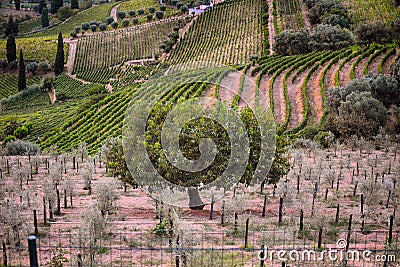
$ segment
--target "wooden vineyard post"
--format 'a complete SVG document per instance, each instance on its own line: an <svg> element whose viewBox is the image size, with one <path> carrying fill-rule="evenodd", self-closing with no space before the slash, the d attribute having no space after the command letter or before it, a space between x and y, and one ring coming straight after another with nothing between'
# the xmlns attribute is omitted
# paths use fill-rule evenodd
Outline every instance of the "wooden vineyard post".
<svg viewBox="0 0 400 267"><path fill-rule="evenodd" d="M29 255L30 267L36 267L40 266L38 264L37 250L36 241L36 237L34 236L29 236L28 239L28 245Z"/></svg>
<svg viewBox="0 0 400 267"><path fill-rule="evenodd" d="M355 186L353 192L353 196L356 196L357 189L358 185L358 181L356 181Z"/></svg>
<svg viewBox="0 0 400 267"><path fill-rule="evenodd" d="M264 195L264 201L262 213L262 217L265 217L266 209L267 195Z"/></svg>
<svg viewBox="0 0 400 267"><path fill-rule="evenodd" d="M389 230L388 245L391 246L393 237L393 225L394 217L392 214L390 217L389 226Z"/></svg>
<svg viewBox="0 0 400 267"><path fill-rule="evenodd" d="M303 209L301 209L300 214L300 222L299 231L302 232L304 228L304 221L303 223L304 219L304 214Z"/></svg>
<svg viewBox="0 0 400 267"><path fill-rule="evenodd" d="M68 190L64 189L64 207L66 210L67 206L67 191Z"/></svg>
<svg viewBox="0 0 400 267"><path fill-rule="evenodd" d="M244 248L246 249L248 246L248 239L249 223L249 218L246 219L245 234L245 239Z"/></svg>
<svg viewBox="0 0 400 267"><path fill-rule="evenodd" d="M260 254L259 252L260 262L260 267L264 267L265 261L265 246L263 245L261 245Z"/></svg>
<svg viewBox="0 0 400 267"><path fill-rule="evenodd" d="M2 242L3 259L3 266L7 267L8 265L7 256L6 243L4 242Z"/></svg>
<svg viewBox="0 0 400 267"><path fill-rule="evenodd" d="M237 233L238 223L238 216L236 212L234 214L234 233Z"/></svg>
<svg viewBox="0 0 400 267"><path fill-rule="evenodd" d="M38 230L37 215L37 211L35 210L33 210L33 214L34 226L34 232L35 236L38 236Z"/></svg>
<svg viewBox="0 0 400 267"><path fill-rule="evenodd" d="M225 224L224 220L225 214L225 200L223 200L222 205L221 220L221 225L224 225Z"/></svg>
<svg viewBox="0 0 400 267"><path fill-rule="evenodd" d="M280 197L279 209L278 222L280 224L282 223L282 219L283 203L283 197Z"/></svg>
<svg viewBox="0 0 400 267"><path fill-rule="evenodd" d="M335 223L338 223L339 221L339 215L340 207L338 202L337 206L335 219Z"/></svg>
<svg viewBox="0 0 400 267"><path fill-rule="evenodd" d="M48 224L47 223L47 217L46 204L46 200L44 196L43 199L43 217L44 225Z"/></svg>
<svg viewBox="0 0 400 267"><path fill-rule="evenodd" d="M322 232L323 228L321 227L319 228L318 239L318 246L317 244L319 250L320 248L321 250L322 242Z"/></svg>
<svg viewBox="0 0 400 267"><path fill-rule="evenodd" d="M209 216L209 220L212 220L213 218L213 214L214 202L214 198L212 195L211 204L210 212Z"/></svg>
<svg viewBox="0 0 400 267"><path fill-rule="evenodd" d="M350 214L349 218L348 229L346 240L346 251L348 251L350 240L351 231L352 227L352 220L353 214Z"/></svg>

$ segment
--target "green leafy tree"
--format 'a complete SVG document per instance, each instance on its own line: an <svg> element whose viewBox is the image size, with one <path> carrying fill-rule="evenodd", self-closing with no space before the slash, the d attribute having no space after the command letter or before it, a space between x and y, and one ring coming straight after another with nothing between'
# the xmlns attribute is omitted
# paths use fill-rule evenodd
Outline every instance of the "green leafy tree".
<svg viewBox="0 0 400 267"><path fill-rule="evenodd" d="M336 119L336 125L340 133L345 137L349 137L353 135L368 137L375 136L378 132L380 127L384 127L386 122L386 115L387 111L383 104L378 100L372 97L371 92L352 92L347 96L345 101L341 103L338 109L338 115Z"/></svg>
<svg viewBox="0 0 400 267"><path fill-rule="evenodd" d="M393 22L391 23L390 30L391 35L393 40L396 42L397 46L400 46L400 18L398 18Z"/></svg>
<svg viewBox="0 0 400 267"><path fill-rule="evenodd" d="M39 88L43 91L48 92L52 90L54 86L54 77L49 76L45 76L47 77L42 78Z"/></svg>
<svg viewBox="0 0 400 267"><path fill-rule="evenodd" d="M311 35L311 39L308 45L310 49L314 51L333 50L339 50L346 47L351 46L354 42L351 32L338 26L334 26L326 24L318 24L313 30Z"/></svg>
<svg viewBox="0 0 400 267"><path fill-rule="evenodd" d="M115 137L111 137L106 140L101 149L101 154L108 169L114 177L118 178L124 182L126 182L135 186L136 184L130 172L126 163L122 145L122 139Z"/></svg>
<svg viewBox="0 0 400 267"><path fill-rule="evenodd" d="M26 89L26 75L25 64L24 62L22 49L20 49L19 67L18 84L18 90L21 91Z"/></svg>
<svg viewBox="0 0 400 267"><path fill-rule="evenodd" d="M79 9L79 4L78 0L71 0L71 9Z"/></svg>
<svg viewBox="0 0 400 267"><path fill-rule="evenodd" d="M61 31L58 36L58 43L54 69L55 73L56 76L61 74L64 70L64 45Z"/></svg>
<svg viewBox="0 0 400 267"><path fill-rule="evenodd" d="M47 7L44 7L42 11L42 18L41 16L42 27L44 28L49 26L49 22L48 11Z"/></svg>
<svg viewBox="0 0 400 267"><path fill-rule="evenodd" d="M356 28L355 33L359 42L368 45L372 43L377 43L381 44L388 43L392 41L390 29L382 22L380 21L375 24L365 24L361 23L357 29Z"/></svg>
<svg viewBox="0 0 400 267"><path fill-rule="evenodd" d="M16 54L16 44L14 35L9 35L7 39L6 48L6 55L8 63L15 61L17 59Z"/></svg>
<svg viewBox="0 0 400 267"><path fill-rule="evenodd" d="M290 30L284 31L280 33L275 36L274 50L277 54L284 55L304 54L309 52L308 44L310 40L311 36L306 30L303 29L298 31Z"/></svg>

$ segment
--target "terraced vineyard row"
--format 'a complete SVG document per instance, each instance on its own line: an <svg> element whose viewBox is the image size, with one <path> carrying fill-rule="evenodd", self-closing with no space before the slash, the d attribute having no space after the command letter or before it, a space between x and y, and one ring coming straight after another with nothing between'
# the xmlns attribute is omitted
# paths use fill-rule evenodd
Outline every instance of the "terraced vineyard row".
<svg viewBox="0 0 400 267"><path fill-rule="evenodd" d="M41 139L41 146L45 148L55 144L62 150L69 150L82 142L87 142L89 151L94 152L102 145L106 138L120 135L125 114L126 108L131 100L149 99L161 95L161 102L168 102L175 103L181 98L187 99L195 96L199 96L207 87L207 83L192 83L188 84L184 81L190 76L190 72L174 78L173 80L165 81L164 84L155 86L150 89L142 90L135 87L131 87L121 90L110 95L73 117L56 131L48 134ZM204 78L207 80L213 80L222 75L221 71L217 71L213 74Z"/></svg>
<svg viewBox="0 0 400 267"><path fill-rule="evenodd" d="M395 19L400 16L400 9L394 5L394 1L390 0L383 0L379 1L369 0L343 0L343 2L348 9L355 24L354 26L357 27L359 23L375 23L379 21L389 23Z"/></svg>
<svg viewBox="0 0 400 267"><path fill-rule="evenodd" d="M292 29L297 30L304 27L303 19L299 3L299 0L279 0L281 1L276 1L277 10L279 15L279 19L281 23L278 23L278 27L284 29L282 30L287 30Z"/></svg>
<svg viewBox="0 0 400 267"><path fill-rule="evenodd" d="M89 36L79 39L76 52L76 59L74 63L73 72L77 73L90 70L95 70L113 67L125 62L133 60L150 59L162 53L159 45L168 39L168 35L173 33L173 27L182 27L186 22L187 17L181 17L177 18L172 18L161 21L154 22L149 24L136 26L131 28L101 33Z"/></svg>
<svg viewBox="0 0 400 267"><path fill-rule="evenodd" d="M17 75L9 74L3 74L0 80L0 99L5 98L17 93L18 91L18 77ZM29 86L40 82L41 77L37 76L28 76L27 79L27 86Z"/></svg>
<svg viewBox="0 0 400 267"><path fill-rule="evenodd" d="M220 63L230 65L238 65L248 63L252 56L262 56L266 47L270 47L265 42L268 33L263 31L262 20L263 13L266 7L264 1L258 0L254 1L246 0L244 1L227 1L205 12L195 20L189 29L185 34L183 39L178 43L176 48L171 54L168 60L171 64L177 64L189 61L207 61Z"/></svg>
<svg viewBox="0 0 400 267"><path fill-rule="evenodd" d="M41 61L50 63L55 61L56 52L57 48L57 35L53 36L39 37L31 38L33 37L20 38L16 38L16 42L17 50L22 49L24 54L24 60L30 60ZM6 39L0 39L0 59L6 59ZM69 48L67 44L64 44L65 60L65 64L68 57L68 52ZM17 58L19 57L19 53L17 53Z"/></svg>
<svg viewBox="0 0 400 267"><path fill-rule="evenodd" d="M259 61L259 65L248 74L257 78L255 80L260 92L265 94L280 126L279 130L294 133L300 130L307 125L318 123L323 117L325 108L324 104L327 90L332 87L346 84L352 79L362 77L370 73L382 73L388 75L391 67L400 51L392 45L374 45L369 48L354 47L334 52L321 52L304 55L282 57L276 56L268 57Z"/></svg>
<svg viewBox="0 0 400 267"><path fill-rule="evenodd" d="M114 89L127 86L135 82L142 81L149 78L151 74L155 67L136 65L123 65L118 67L110 68L104 68L93 70L89 70L77 73L76 76L81 79L91 82L95 82L99 83L104 84L110 83Z"/></svg>

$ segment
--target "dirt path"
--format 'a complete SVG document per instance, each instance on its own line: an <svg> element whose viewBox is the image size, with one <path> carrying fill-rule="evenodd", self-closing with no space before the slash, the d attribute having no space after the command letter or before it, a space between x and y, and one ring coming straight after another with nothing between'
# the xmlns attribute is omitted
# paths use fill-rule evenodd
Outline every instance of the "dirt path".
<svg viewBox="0 0 400 267"><path fill-rule="evenodd" d="M277 122L281 124L285 122L286 108L283 86L282 87L283 77L285 72L284 72L278 76L275 80L275 83L271 86L273 86L273 96L272 96L274 100L274 113L276 117Z"/></svg>
<svg viewBox="0 0 400 267"><path fill-rule="evenodd" d="M382 59L386 54L389 51L387 51L384 53L383 53L380 51L376 51L376 53L381 53L369 64L368 69L368 73L378 74L378 68L380 63Z"/></svg>
<svg viewBox="0 0 400 267"><path fill-rule="evenodd" d="M340 86L343 86L347 84L351 81L350 72L353 65L357 59L360 55L359 55L354 58L353 58L348 62L344 65L344 67L340 70L339 77L339 82Z"/></svg>
<svg viewBox="0 0 400 267"><path fill-rule="evenodd" d="M310 124L315 124L319 122L323 114L323 106L324 104L322 100L321 89L320 82L322 78L323 72L327 64L329 64L329 60L325 65L319 67L311 76L308 82L307 87L307 92L309 111Z"/></svg>
<svg viewBox="0 0 400 267"><path fill-rule="evenodd" d="M223 78L220 84L220 89L219 87L221 101L226 101L229 105L233 102L233 97L238 93L240 85L240 81L241 73L237 72L233 72Z"/></svg>
<svg viewBox="0 0 400 267"><path fill-rule="evenodd" d="M246 76L244 82L243 89L241 95L241 99L239 102L239 107L244 107L247 105L253 107L255 103L256 83L256 76L251 76L251 72L253 71L254 67L250 67L246 74Z"/></svg>
<svg viewBox="0 0 400 267"><path fill-rule="evenodd" d="M335 77L337 72L340 65L345 59L340 59L337 63L332 66L328 71L326 75L327 78L328 76L328 80L325 81L325 87L328 89L336 86L335 81Z"/></svg>
<svg viewBox="0 0 400 267"><path fill-rule="evenodd" d="M303 73L292 82L292 79L295 74L295 72L292 73L287 79L287 86L290 104L291 115L288 127L288 129L292 129L299 125L302 121L304 116L303 117L304 106L303 108L302 97L302 86L304 82L307 72L308 71L304 71Z"/></svg>
<svg viewBox="0 0 400 267"><path fill-rule="evenodd" d="M267 76L269 75L264 75L260 82L259 89L259 105L266 105L264 106L270 109L270 100L269 91L270 77ZM263 103L264 101L266 103ZM262 100L263 102L261 102Z"/></svg>
<svg viewBox="0 0 400 267"><path fill-rule="evenodd" d="M268 7L269 12L268 27L269 36L270 54L271 55L274 53L273 48L275 34L275 30L273 22L274 17L273 14L273 0L267 0L269 8Z"/></svg>
<svg viewBox="0 0 400 267"><path fill-rule="evenodd" d="M65 74L72 78L79 81L84 84L93 84L90 82L77 77L76 75L72 75L71 73L67 73Z"/></svg>
<svg viewBox="0 0 400 267"><path fill-rule="evenodd" d="M69 51L68 58L67 62L65 66L67 70L67 73L72 73L74 63L76 52L76 50L78 39L72 39L74 40L68 39L64 39L64 43L68 43L69 47Z"/></svg>
<svg viewBox="0 0 400 267"><path fill-rule="evenodd" d="M114 21L118 21L117 12L120 5L121 4L119 4L115 6L111 9L110 16L113 17Z"/></svg>
<svg viewBox="0 0 400 267"><path fill-rule="evenodd" d="M355 68L354 75L355 73L355 78L360 78L364 77L364 68L371 55L367 57L360 61L356 67Z"/></svg>
<svg viewBox="0 0 400 267"><path fill-rule="evenodd" d="M304 0L299 0L299 5L301 10L304 26L304 27L310 31L312 27L312 26L309 20L307 14L308 16L308 9L305 5L303 1Z"/></svg>
<svg viewBox="0 0 400 267"><path fill-rule="evenodd" d="M383 74L388 75L390 75L390 69L392 65L395 61L400 52L400 50L398 47L396 50L396 54L389 57L387 61L383 64L383 69L382 67L383 73Z"/></svg>

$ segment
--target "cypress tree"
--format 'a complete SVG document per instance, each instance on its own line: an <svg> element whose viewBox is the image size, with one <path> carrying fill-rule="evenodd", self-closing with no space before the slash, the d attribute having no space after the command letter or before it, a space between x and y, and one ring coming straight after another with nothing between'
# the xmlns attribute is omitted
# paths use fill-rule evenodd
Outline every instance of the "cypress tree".
<svg viewBox="0 0 400 267"><path fill-rule="evenodd" d="M49 26L49 22L48 11L47 7L44 7L42 11L42 18L41 16L42 23L42 27L44 28Z"/></svg>
<svg viewBox="0 0 400 267"><path fill-rule="evenodd" d="M6 25L5 33L6 37L10 35L14 35L14 36L18 34L19 30L18 29L18 23L14 21L12 16L10 14L8 23Z"/></svg>
<svg viewBox="0 0 400 267"><path fill-rule="evenodd" d="M64 50L62 34L61 31L58 36L58 44L56 57L55 62L55 74L56 76L61 74L64 70Z"/></svg>
<svg viewBox="0 0 400 267"><path fill-rule="evenodd" d="M79 9L79 4L78 0L71 0L71 9Z"/></svg>
<svg viewBox="0 0 400 267"><path fill-rule="evenodd" d="M16 10L20 10L20 0L15 0L14 2Z"/></svg>
<svg viewBox="0 0 400 267"><path fill-rule="evenodd" d="M61 8L63 5L63 0L51 0L51 6L50 10L52 14L54 14L58 12L59 8Z"/></svg>
<svg viewBox="0 0 400 267"><path fill-rule="evenodd" d="M40 0L39 5L39 11L41 15L42 13L43 8L47 7L47 5L45 1L44 0Z"/></svg>
<svg viewBox="0 0 400 267"><path fill-rule="evenodd" d="M26 89L26 77L25 66L24 62L22 49L20 49L19 69L18 82L18 90L21 91Z"/></svg>
<svg viewBox="0 0 400 267"><path fill-rule="evenodd" d="M6 55L8 63L10 63L16 60L17 59L16 54L16 44L14 35L9 35L7 39L6 48Z"/></svg>

